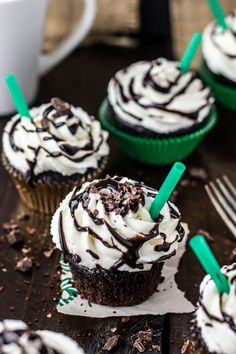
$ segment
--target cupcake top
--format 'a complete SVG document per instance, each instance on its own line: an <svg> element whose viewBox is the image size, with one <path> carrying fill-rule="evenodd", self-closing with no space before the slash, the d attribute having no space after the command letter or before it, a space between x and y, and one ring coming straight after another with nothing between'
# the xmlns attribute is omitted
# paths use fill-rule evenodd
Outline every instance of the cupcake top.
<svg viewBox="0 0 236 354"><path fill-rule="evenodd" d="M109 148L106 141L108 136L107 132L102 130L99 122L89 115L79 107L75 107L54 97L49 104L44 104L37 108L33 108L30 112L32 119L15 115L7 124L4 130L3 137L3 152L9 163L17 170L23 174L26 178L30 179L42 173L50 171L58 173L64 176L70 176L74 174L84 174L90 169L96 169L100 160L109 154Z"/></svg>
<svg viewBox="0 0 236 354"><path fill-rule="evenodd" d="M114 118L118 120L121 124L140 133L165 134L178 133L188 129L192 129L204 120L209 114L213 101L214 101L209 88L205 87L201 79L196 76L196 73L189 71L183 74L180 70L178 62L169 61L163 58L151 61L142 61L135 63L124 69L117 72L114 77L110 80L108 87L108 100L114 114Z"/></svg>
<svg viewBox="0 0 236 354"><path fill-rule="evenodd" d="M225 30L221 27L215 22L210 23L206 28L203 34L202 47L203 56L206 63L209 69L215 74L226 78L236 84L236 10L235 10L226 17L226 21L229 26L229 29Z"/></svg>
<svg viewBox="0 0 236 354"><path fill-rule="evenodd" d="M209 275L206 276L200 286L200 297L198 307L196 313L196 323L202 339L209 352L219 354L235 354L236 342L236 262L230 266L225 266L221 269L229 281L230 287L230 294L219 294L217 290L214 282Z"/></svg>
<svg viewBox="0 0 236 354"><path fill-rule="evenodd" d="M28 326L24 322L17 320L5 320L0 323L0 353L3 354L69 354L83 354L83 351L79 347L76 342L62 334L49 331L38 331L34 332L29 330Z"/></svg>
<svg viewBox="0 0 236 354"><path fill-rule="evenodd" d="M109 177L84 184L81 189L75 188L63 201L53 217L51 227L54 242L66 255L71 254L75 256L80 264L89 268L117 269L121 271L138 271L149 270L154 263L162 262L175 254L179 243L184 238L184 230L180 222L180 214L177 208L170 202L166 203L157 220L153 221L148 211L157 192L153 189L146 186L142 183L123 177Z"/></svg>

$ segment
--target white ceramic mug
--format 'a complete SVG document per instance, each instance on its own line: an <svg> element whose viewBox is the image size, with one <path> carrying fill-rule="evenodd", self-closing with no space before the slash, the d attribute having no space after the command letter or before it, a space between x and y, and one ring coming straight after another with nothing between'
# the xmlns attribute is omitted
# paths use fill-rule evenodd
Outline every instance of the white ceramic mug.
<svg viewBox="0 0 236 354"><path fill-rule="evenodd" d="M0 0L0 115L11 114L14 110L14 108L4 80L5 76L11 72L15 74L23 90L26 100L29 104L33 101L36 95L40 76L46 73L68 55L84 38L92 26L96 12L96 4L95 0L84 0L84 12L82 18L74 32L65 40L59 48L55 50L52 54L46 55L41 55L41 48L44 31L44 27L48 6L50 0Z"/></svg>

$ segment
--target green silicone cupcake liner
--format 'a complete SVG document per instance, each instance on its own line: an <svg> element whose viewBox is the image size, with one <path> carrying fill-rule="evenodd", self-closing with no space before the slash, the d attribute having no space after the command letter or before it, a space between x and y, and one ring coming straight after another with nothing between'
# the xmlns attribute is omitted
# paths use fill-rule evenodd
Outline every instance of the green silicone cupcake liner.
<svg viewBox="0 0 236 354"><path fill-rule="evenodd" d="M224 85L215 79L202 60L199 69L199 74L203 80L212 90L214 94L217 101L225 107L233 111L236 111L236 89L233 88L229 86Z"/></svg>
<svg viewBox="0 0 236 354"><path fill-rule="evenodd" d="M109 131L111 135L117 142L124 153L134 159L148 164L159 165L170 164L176 161L182 160L191 154L201 141L206 134L213 128L217 120L217 113L215 107L212 108L209 121L207 123L204 127L195 132L183 135L183 136L158 139L136 136L123 132L112 125L107 118L108 101L105 98L99 110L99 116L102 126Z"/></svg>

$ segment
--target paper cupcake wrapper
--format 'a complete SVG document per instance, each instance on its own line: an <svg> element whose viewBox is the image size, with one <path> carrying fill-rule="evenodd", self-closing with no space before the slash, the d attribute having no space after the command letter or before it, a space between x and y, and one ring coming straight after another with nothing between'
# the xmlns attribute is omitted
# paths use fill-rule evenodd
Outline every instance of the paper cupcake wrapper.
<svg viewBox="0 0 236 354"><path fill-rule="evenodd" d="M127 155L136 160L146 163L156 165L170 164L177 161L183 160L193 152L207 133L213 128L217 120L217 115L216 108L213 107L210 113L210 118L205 126L197 131L187 134L182 135L182 136L158 139L136 136L129 134L118 129L107 119L108 102L105 98L99 110L99 118L103 127L110 132L111 136L116 140L120 147Z"/></svg>
<svg viewBox="0 0 236 354"><path fill-rule="evenodd" d="M236 111L236 89L233 88L229 86L224 85L215 79L202 60L198 71L200 76L203 80L212 90L217 101L225 107L233 111Z"/></svg>
<svg viewBox="0 0 236 354"><path fill-rule="evenodd" d="M178 287L175 280L175 276L179 269L179 263L186 249L186 244L189 232L188 225L183 222L183 226L185 230L185 235L183 240L179 245L176 255L164 262L162 272L162 276L164 279L158 286L158 292L156 292L148 299L140 304L131 306L122 306L116 307L101 305L89 302L85 299L82 299L79 292L75 287L73 277L69 265L63 261L63 256L60 261L61 269L61 295L57 307L57 311L66 315L81 316L96 318L145 315L149 314L154 315L163 315L169 313L189 313L194 311L195 307L187 299L184 293Z"/></svg>
<svg viewBox="0 0 236 354"><path fill-rule="evenodd" d="M81 179L77 179L76 182L68 180L68 181L59 183L57 182L50 182L40 181L40 180L33 185L28 184L23 178L8 162L4 156L2 156L2 161L5 168L10 175L14 183L22 201L25 206L30 209L44 214L53 214L61 202L68 193L76 186L82 185L85 181L89 181L97 177L99 177L105 168L107 163L107 158L103 159L98 169L91 173L84 175Z"/></svg>

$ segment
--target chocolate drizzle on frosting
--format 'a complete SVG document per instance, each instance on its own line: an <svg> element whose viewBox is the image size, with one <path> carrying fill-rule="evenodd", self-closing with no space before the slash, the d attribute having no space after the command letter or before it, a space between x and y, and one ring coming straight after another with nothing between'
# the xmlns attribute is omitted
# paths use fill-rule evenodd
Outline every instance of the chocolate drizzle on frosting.
<svg viewBox="0 0 236 354"><path fill-rule="evenodd" d="M108 176L104 179L88 183L86 187L81 189L75 188L68 202L68 206L74 228L81 234L77 236L82 238L88 235L104 245L107 249L108 253L110 248L117 251L121 254L111 267L113 269L119 269L123 266L127 266L132 269L144 269L144 264L140 260L140 253L143 246L154 238L159 240L158 245L153 247L154 258L146 261L147 264L152 264L163 261L176 253L176 248L172 247L184 238L184 230L179 220L181 216L175 207L170 203L168 203L169 213L170 217L175 220L176 228L174 235L169 241L167 235L159 230L160 223L164 222L164 216L160 215L157 220L150 223L146 232L141 231L133 233L133 237L126 237L114 223L123 220L124 226L128 223L134 221L142 221L141 210L149 215L145 209L145 205L147 198L153 199L156 194L155 190L145 186L142 182L138 182L122 177L114 177L112 178ZM65 254L69 254L70 248L66 242L65 232L67 225L62 223L63 207L59 213L58 233L60 241L60 247ZM93 204L95 199L99 205L101 204L106 216L100 213L96 207L91 207L91 203ZM86 251L92 257L98 259L100 258L96 251L87 247ZM89 220L86 227L81 224L82 216L87 214ZM110 234L109 238L104 237L104 232ZM114 220L113 224L108 220ZM100 232L98 232L100 226Z"/></svg>
<svg viewBox="0 0 236 354"><path fill-rule="evenodd" d="M23 117L15 116L8 122L3 134L3 146L4 154L13 166L17 165L16 169L20 170L21 166L24 174L29 182L37 175L44 172L51 171L63 174L63 175L82 174L89 168L97 168L97 162L108 154L108 147L106 143L107 137L107 133L101 129L100 123L80 108L76 108L58 98L53 98L50 104L32 110L33 120Z"/></svg>
<svg viewBox="0 0 236 354"><path fill-rule="evenodd" d="M27 326L23 322L19 321L9 320L5 320L7 321L0 322L0 354L13 354L17 352L19 354L25 354L31 352L39 354L59 354L59 352L52 348L47 346L44 342L42 338L35 332L31 332ZM15 323L15 329L12 327Z"/></svg>
<svg viewBox="0 0 236 354"><path fill-rule="evenodd" d="M138 62L125 69L118 72L110 81L108 88L108 99L117 120L121 123L128 127L137 126L148 132L163 133L169 133L193 126L200 123L208 114L214 100L210 91L197 76L195 72L182 73L179 68L177 62L171 62L161 58L154 61L148 62ZM192 105L189 104L192 100Z"/></svg>

